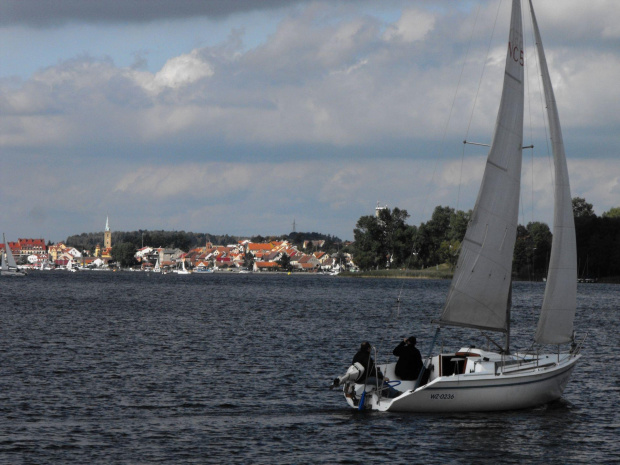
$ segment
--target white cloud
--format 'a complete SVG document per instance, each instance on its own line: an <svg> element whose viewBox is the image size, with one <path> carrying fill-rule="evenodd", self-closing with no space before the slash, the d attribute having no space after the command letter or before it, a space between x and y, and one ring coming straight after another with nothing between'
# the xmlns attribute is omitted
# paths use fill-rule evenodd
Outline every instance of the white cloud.
<svg viewBox="0 0 620 465"><path fill-rule="evenodd" d="M616 0L593 0L585 3L579 0L563 0L560 5L554 0L535 3L536 14L540 28L547 27L563 42L572 41L578 38L589 38L620 39L620 11ZM543 32L543 43L546 39Z"/></svg>
<svg viewBox="0 0 620 465"><path fill-rule="evenodd" d="M240 190L244 190L246 185L252 181L253 173L259 171L250 166L221 163L182 163L159 166L150 165L137 167L131 172L125 174L115 183L113 191L123 195L138 196L142 198L169 199L173 197L192 198L196 197L204 198L207 191L212 199L225 196Z"/></svg>
<svg viewBox="0 0 620 465"><path fill-rule="evenodd" d="M434 9L432 14L419 7L405 11L393 24L349 4L333 16L330 4L321 2L283 18L275 32L254 48L243 49L236 38L217 47L201 47L172 57L156 72L119 67L109 58L78 57L60 61L23 82L0 81L0 150L11 163L0 172L0 188L7 203L16 206L8 213L27 230L30 220L18 217L38 204L48 211L45 226L60 232L70 224L54 211L54 204L69 205L78 197L80 204L69 208L84 221L74 223L59 236L96 229L88 212L126 211L123 229L157 227L158 217L172 218L169 224L188 230L209 230L211 225L199 222L202 215L217 216L222 232L233 232L227 225L252 233L274 233L270 224L288 228L294 216L305 227L350 238L356 219L371 212L377 200L409 210L415 223L426 221L436 204L472 208L484 164L481 152L467 152L462 172L459 158L481 70L477 63L485 57L488 37L476 33L444 145L440 147L469 35L463 32L474 19L461 11ZM586 5L570 0L557 15L552 2L539 2L538 19L550 25L550 33L543 33L563 125L575 195L584 196L599 214L617 204L620 174L615 159L620 149L616 135L620 121L614 103L620 100L620 88L615 81L620 69L614 19L619 14L603 0ZM505 57L504 33L492 47L468 138L488 143L495 120ZM575 22L564 11L583 13L599 30L579 32L586 39L558 42L556 38ZM43 173L25 181L8 173L20 171L19 163L35 166ZM543 212L549 211L549 189L537 190L536 203ZM527 101L539 107L536 85ZM482 12L493 21L495 5ZM547 162L536 162L536 177ZM588 149L596 135L597 151ZM542 122L542 116L533 116L534 123ZM60 172L60 182L49 183Z"/></svg>
<svg viewBox="0 0 620 465"><path fill-rule="evenodd" d="M284 20L276 33L262 47L242 53L237 49L200 49L172 58L156 73L115 67L110 60L99 61L89 58L69 60L39 73L18 89L4 89L4 126L18 130L4 131L0 139L14 145L57 144L61 141L71 145L103 130L106 139L122 139L135 143L159 141L168 136L208 145L213 137L246 144L277 144L316 143L343 146L368 143L385 138L407 139L413 136L441 137L460 68L461 54L452 52L450 44L428 50L385 46L376 20L360 18L331 25L316 25L314 15L308 14ZM576 50L566 51L552 49L548 52L560 107L562 120L566 126L617 124L618 114L609 103L618 100L620 89L614 85L619 69L617 54ZM472 129L487 133L495 118L505 49L500 45L492 55L480 93ZM432 35L436 21L449 21L450 17L434 16L421 10L406 10L398 21L385 32L395 40L417 40ZM469 120L472 99L477 85L473 80L464 80L453 113L453 120L459 124ZM447 56L438 56L435 50L441 50ZM41 120L43 112L54 113Z"/></svg>
<svg viewBox="0 0 620 465"><path fill-rule="evenodd" d="M409 43L417 41L423 40L434 27L435 23L435 17L431 14L427 12L415 9L404 10L399 20L395 23L387 28L384 34L384 39L390 41L395 40Z"/></svg>
<svg viewBox="0 0 620 465"><path fill-rule="evenodd" d="M174 88L190 84L200 79L214 75L214 70L212 66L201 57L196 49L189 54L185 54L168 60L161 70L155 74L154 80L154 84L160 87L168 86Z"/></svg>

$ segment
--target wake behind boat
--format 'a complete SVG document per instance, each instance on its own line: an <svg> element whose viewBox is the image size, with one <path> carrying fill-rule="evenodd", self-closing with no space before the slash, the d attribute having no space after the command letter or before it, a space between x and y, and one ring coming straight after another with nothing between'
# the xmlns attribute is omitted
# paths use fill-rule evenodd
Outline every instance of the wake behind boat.
<svg viewBox="0 0 620 465"><path fill-rule="evenodd" d="M513 253L517 234L523 140L524 88L524 50L520 0L513 0L503 87L494 134L477 200L464 238L455 272L442 314L434 323L438 325L433 343L417 381L402 381L395 373L395 364L378 365L383 374L391 380L388 384L398 393L387 398L388 388L374 376L372 383L364 381L368 375L359 363L350 367L346 374L336 379L333 385L342 385L346 401L352 408L388 411L421 412L493 411L534 407L560 398L580 355L581 344L575 344L573 324L576 308L577 262L575 232L568 173L559 119L543 48L531 0L529 0L547 109L547 115L554 159L554 223L551 257L544 298L534 341L540 345L557 344L557 352L545 354L535 351L524 353L510 353L510 321ZM455 352L431 355L441 327L453 326L503 334L505 341L497 353L466 346ZM570 344L570 348L561 354L560 344Z"/></svg>

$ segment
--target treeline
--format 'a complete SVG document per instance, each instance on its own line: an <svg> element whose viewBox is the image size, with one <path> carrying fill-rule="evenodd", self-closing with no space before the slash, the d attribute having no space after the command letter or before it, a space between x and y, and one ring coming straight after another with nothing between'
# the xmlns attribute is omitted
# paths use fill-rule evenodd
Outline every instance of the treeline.
<svg viewBox="0 0 620 465"><path fill-rule="evenodd" d="M396 208L379 210L378 216L364 216L359 219L354 230L355 241L352 250L355 262L362 270L396 268L422 269L447 263L454 268L471 213L447 207L437 206L430 220L417 226L406 225L407 211ZM591 204L578 197L573 199L577 244L579 277L588 278L620 277L620 208L614 208L599 217L595 215ZM551 247L552 234L548 225L539 221L518 226L513 263L513 275L518 279L540 280L547 275Z"/></svg>
<svg viewBox="0 0 620 465"><path fill-rule="evenodd" d="M128 232L118 231L112 231L112 244L127 243L131 243L138 249L144 246L171 248L178 248L183 250L187 250L198 247L204 247L207 242L219 245L224 245L238 242L238 237L227 235L213 235L205 233L198 233L181 231L147 230L129 231ZM83 233L79 235L74 235L67 238L66 244L74 247L80 250L94 251L97 244L103 246L104 232L96 233Z"/></svg>
<svg viewBox="0 0 620 465"><path fill-rule="evenodd" d="M243 237L227 235L218 235L180 231L148 230L139 230L130 232L112 231L112 245L118 244L131 243L137 250L145 246L168 248L177 248L185 251L199 247L204 247L208 241L215 245L222 245L235 244L240 240L249 239L253 242L264 242L276 240L288 240L294 244L300 246L307 240L325 240L325 245L321 250L337 250L342 240L336 237L315 232L293 232L288 235L280 236L270 236L264 237L259 235L250 237ZM103 247L104 232L86 233L70 236L66 239L66 244L81 250L86 250L92 253L98 244Z"/></svg>

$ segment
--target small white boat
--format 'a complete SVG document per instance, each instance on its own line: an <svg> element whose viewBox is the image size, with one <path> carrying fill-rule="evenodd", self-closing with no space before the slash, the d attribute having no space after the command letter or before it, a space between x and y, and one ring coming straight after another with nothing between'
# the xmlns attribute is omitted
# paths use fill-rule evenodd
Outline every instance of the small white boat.
<svg viewBox="0 0 620 465"><path fill-rule="evenodd" d="M176 269L174 272L178 274L185 275L191 274L189 273L191 272L187 270L185 266L185 261L184 258L181 262L181 269Z"/></svg>
<svg viewBox="0 0 620 465"><path fill-rule="evenodd" d="M71 259L69 259L67 263L66 268L69 272L77 272L77 270L74 266L73 260Z"/></svg>
<svg viewBox="0 0 620 465"><path fill-rule="evenodd" d="M352 408L405 412L499 411L534 407L560 398L580 355L581 345L575 342L573 323L576 310L577 266L575 231L567 167L557 109L539 32L531 0L530 4L546 103L555 168L554 223L551 257L542 308L534 340L539 350L526 353L512 353L510 346L510 318L513 252L517 234L523 140L524 82L523 35L520 0L513 0L502 95L493 138L477 200L462 245L456 269L438 325L432 347L416 381L400 381L395 374L395 364L378 366L400 394L386 398L384 386L363 384L364 373L354 365L343 376L336 379L333 385L342 385L346 401ZM451 326L504 334L505 344L496 343L500 351L492 352L466 346L456 352L431 355L440 328ZM558 345L551 353L541 353L545 345ZM568 349L561 353L560 344L571 344Z"/></svg>

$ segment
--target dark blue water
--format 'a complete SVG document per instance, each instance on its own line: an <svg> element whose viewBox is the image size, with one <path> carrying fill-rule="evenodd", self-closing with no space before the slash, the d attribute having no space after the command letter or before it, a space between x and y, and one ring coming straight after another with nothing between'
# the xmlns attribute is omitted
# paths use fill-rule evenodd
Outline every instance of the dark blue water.
<svg viewBox="0 0 620 465"><path fill-rule="evenodd" d="M424 353L434 330L429 321L438 315L449 285L448 281L378 280L299 275L212 274L188 276L92 272L34 272L24 279L0 279L0 462L5 463L371 463L619 463L619 424L618 310L620 306L620 286L596 284L579 285L576 330L589 333L581 360L561 400L543 407L517 412L432 415L359 412L347 408L341 392L328 390L332 378L346 370L361 340L368 339L379 348L379 363L391 360L390 352L403 336L416 335ZM515 283L513 348L528 347L543 293L542 283ZM449 350L465 344L487 345L478 334L443 331L443 345Z"/></svg>

